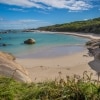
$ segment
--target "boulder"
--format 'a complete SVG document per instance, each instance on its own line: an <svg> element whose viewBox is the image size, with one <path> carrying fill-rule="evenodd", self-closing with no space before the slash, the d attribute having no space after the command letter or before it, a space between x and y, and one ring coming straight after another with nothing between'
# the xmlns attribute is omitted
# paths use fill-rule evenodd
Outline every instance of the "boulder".
<svg viewBox="0 0 100 100"><path fill-rule="evenodd" d="M26 40L25 39L24 44L34 44L36 41L33 39L31 38Z"/></svg>
<svg viewBox="0 0 100 100"><path fill-rule="evenodd" d="M100 39L95 39L88 41L86 44L86 46L92 47L96 48L94 47L99 47L100 45Z"/></svg>
<svg viewBox="0 0 100 100"><path fill-rule="evenodd" d="M3 43L2 46L7 46L7 44Z"/></svg>
<svg viewBox="0 0 100 100"><path fill-rule="evenodd" d="M31 81L31 79L29 78L27 70L23 67L22 66L15 62L15 57L7 53L1 52L0 53L0 75L2 75L13 78L19 81L24 82L30 83Z"/></svg>
<svg viewBox="0 0 100 100"><path fill-rule="evenodd" d="M0 42L0 46L12 46L13 44L1 43Z"/></svg>

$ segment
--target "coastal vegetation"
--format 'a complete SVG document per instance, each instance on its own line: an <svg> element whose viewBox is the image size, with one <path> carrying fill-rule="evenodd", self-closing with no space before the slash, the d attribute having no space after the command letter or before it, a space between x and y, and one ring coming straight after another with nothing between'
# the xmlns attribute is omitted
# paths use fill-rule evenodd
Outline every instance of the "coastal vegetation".
<svg viewBox="0 0 100 100"><path fill-rule="evenodd" d="M55 79L54 81L50 81L39 83L25 83L19 82L14 80L13 77L11 78L0 76L0 100L100 100L100 85L99 80L92 80L92 74L91 72L89 76L86 71L85 71L82 78L79 76L75 75L72 77L66 76L66 80L64 80L60 77L60 80L58 81ZM60 76L62 76L61 75L59 72Z"/></svg>
<svg viewBox="0 0 100 100"><path fill-rule="evenodd" d="M98 18L91 19L84 21L77 21L69 23L59 24L54 25L50 26L42 27L38 28L38 30L45 31L50 31L65 32L79 32L90 33L94 33L99 34L100 32L100 17Z"/></svg>

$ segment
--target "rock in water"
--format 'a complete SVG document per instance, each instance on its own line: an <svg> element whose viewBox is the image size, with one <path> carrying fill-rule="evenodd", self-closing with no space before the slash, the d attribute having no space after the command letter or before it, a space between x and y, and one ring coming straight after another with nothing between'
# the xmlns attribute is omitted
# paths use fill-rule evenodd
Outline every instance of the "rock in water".
<svg viewBox="0 0 100 100"><path fill-rule="evenodd" d="M36 41L35 40L30 38L30 39L25 40L24 43L25 44L34 44Z"/></svg>
<svg viewBox="0 0 100 100"><path fill-rule="evenodd" d="M7 46L7 44L3 43L2 46Z"/></svg>
<svg viewBox="0 0 100 100"><path fill-rule="evenodd" d="M19 81L24 82L30 83L31 81L31 80L28 75L28 72L25 70L27 69L25 69L20 65L14 61L16 59L11 55L7 53L1 52L0 53L0 74L5 76L13 78Z"/></svg>

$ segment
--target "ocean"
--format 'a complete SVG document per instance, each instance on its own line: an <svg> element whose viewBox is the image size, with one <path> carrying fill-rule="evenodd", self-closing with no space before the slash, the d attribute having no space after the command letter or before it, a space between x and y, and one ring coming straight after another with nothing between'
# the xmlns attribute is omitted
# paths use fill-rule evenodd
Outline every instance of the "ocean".
<svg viewBox="0 0 100 100"><path fill-rule="evenodd" d="M71 54L85 50L85 45L84 47L85 43L90 39L74 36L71 35L57 34L58 33L54 34L49 33L43 32L45 33L41 32L18 32L14 33L10 32L6 34L0 34L0 36L2 39L0 40L0 51L4 51L10 53L11 53L18 58L46 58L57 57ZM32 38L36 40L36 43L31 45L24 44L24 41L29 38ZM8 45L6 46L1 46L1 44L3 44L4 43Z"/></svg>

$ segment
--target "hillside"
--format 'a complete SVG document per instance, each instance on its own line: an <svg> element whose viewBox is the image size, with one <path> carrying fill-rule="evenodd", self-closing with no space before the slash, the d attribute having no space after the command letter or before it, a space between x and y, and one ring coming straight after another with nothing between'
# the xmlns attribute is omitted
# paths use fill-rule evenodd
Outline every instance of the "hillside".
<svg viewBox="0 0 100 100"><path fill-rule="evenodd" d="M54 25L50 26L43 27L39 27L38 30L45 31L52 31L67 32L79 32L90 33L94 33L99 34L100 32L100 17L98 18L92 19L85 21L77 21L69 23L59 24Z"/></svg>

